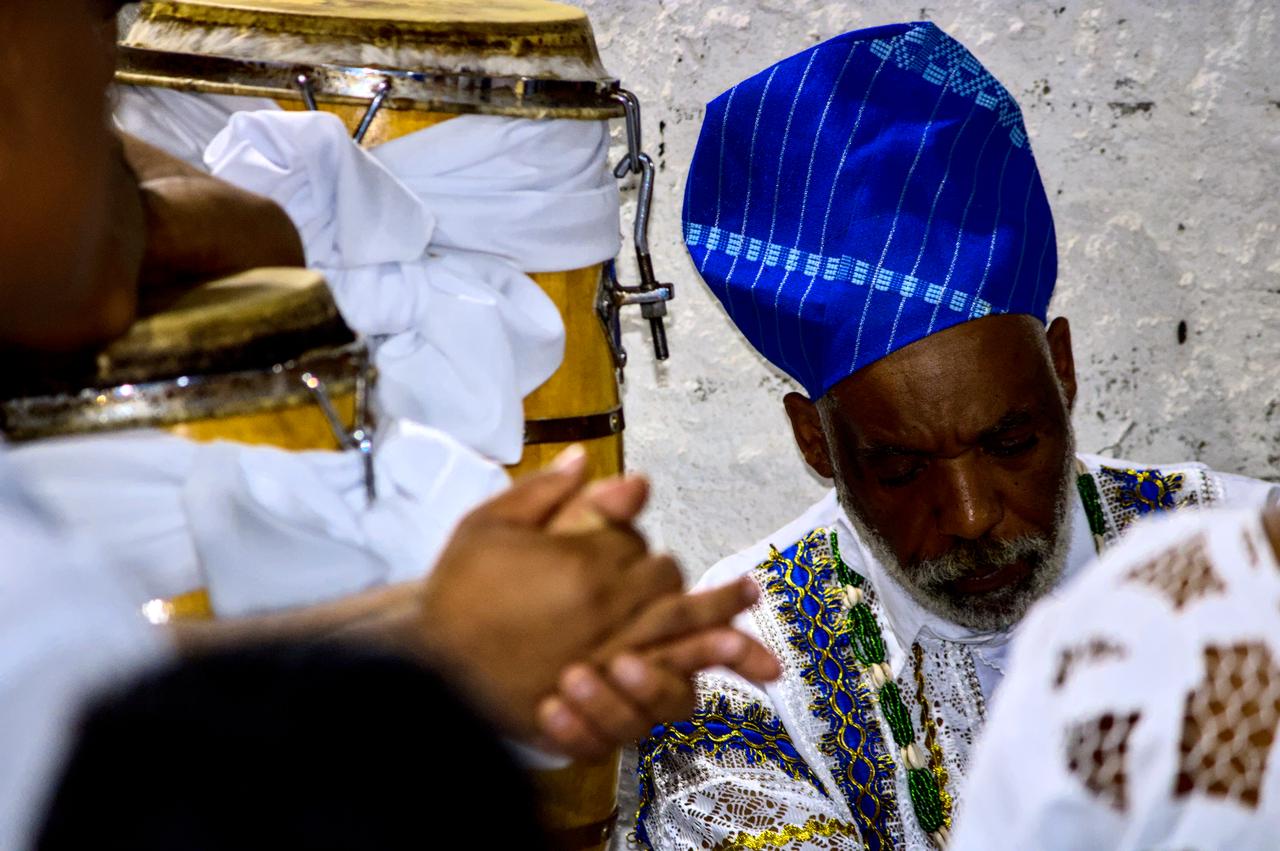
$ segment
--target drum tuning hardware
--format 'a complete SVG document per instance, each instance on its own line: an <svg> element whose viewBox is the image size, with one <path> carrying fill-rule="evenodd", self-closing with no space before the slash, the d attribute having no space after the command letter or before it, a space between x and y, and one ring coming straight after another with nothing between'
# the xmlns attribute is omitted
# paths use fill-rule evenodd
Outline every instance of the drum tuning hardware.
<svg viewBox="0 0 1280 851"><path fill-rule="evenodd" d="M628 148L627 153L614 169L614 176L619 180L632 173L640 176L633 235L640 281L639 286L625 286L620 283L614 263L607 264L597 307L613 352L617 367L621 370L626 365L627 355L622 345L618 316L621 306L640 305L642 316L649 321L656 360L663 361L669 358L669 349L664 320L667 314L667 304L674 296L674 284L659 282L654 271L648 239L648 233L656 170L653 161L642 149L639 99L632 92L622 89L613 95L624 106Z"/></svg>
<svg viewBox="0 0 1280 851"><path fill-rule="evenodd" d="M362 143L373 122L391 91L391 83L389 79L385 79L374 88L374 94L364 115L353 136L354 141L358 144Z"/></svg>
<svg viewBox="0 0 1280 851"><path fill-rule="evenodd" d="M371 505L377 496L373 458L373 443L372 430L368 421L368 390L370 371L367 355L356 379L355 398L355 423L349 432L334 406L324 382L312 372L303 372L300 378L303 384L310 392L320 408L332 432L342 447L357 451L361 456L367 502Z"/></svg>
<svg viewBox="0 0 1280 851"><path fill-rule="evenodd" d="M307 110L312 111L318 111L318 105L315 98L314 89L310 76L304 73L296 76L296 84L300 91L303 102Z"/></svg>
<svg viewBox="0 0 1280 851"><path fill-rule="evenodd" d="M391 92L391 82L390 78L385 78L373 88L373 94L365 113L353 134L353 140L358 144L362 143L372 124ZM305 107L309 111L318 111L318 105L315 96L315 89L311 76L305 73L300 73L296 77L294 82L299 91Z"/></svg>

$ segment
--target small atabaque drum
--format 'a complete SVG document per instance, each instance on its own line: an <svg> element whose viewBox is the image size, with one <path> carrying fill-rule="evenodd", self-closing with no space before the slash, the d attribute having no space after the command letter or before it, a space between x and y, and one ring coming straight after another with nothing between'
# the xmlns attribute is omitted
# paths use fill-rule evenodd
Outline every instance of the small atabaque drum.
<svg viewBox="0 0 1280 851"><path fill-rule="evenodd" d="M366 350L343 322L323 277L302 268L258 269L191 288L150 306L124 335L97 352L52 361L7 379L0 395L0 433L12 442L156 427L196 441L225 440L297 450L362 449L368 459L370 426L365 422L365 400L371 378ZM155 620L211 616L207 595L202 591L148 604L147 615Z"/></svg>

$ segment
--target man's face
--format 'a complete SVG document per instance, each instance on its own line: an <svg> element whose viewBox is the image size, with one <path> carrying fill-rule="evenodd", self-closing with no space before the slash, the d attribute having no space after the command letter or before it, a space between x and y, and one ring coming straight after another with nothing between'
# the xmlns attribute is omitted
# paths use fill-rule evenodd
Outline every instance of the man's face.
<svg viewBox="0 0 1280 851"><path fill-rule="evenodd" d="M802 449L817 471L834 478L843 508L888 571L926 608L955 623L983 630L1007 628L1058 579L1064 564L1074 459L1068 408L1075 389L1066 322L1055 323L1047 350L1043 326L1029 316L994 316L959 325L912 344L837 384L816 407L822 435L816 464L796 422ZM798 405L789 399L788 408L795 422Z"/></svg>

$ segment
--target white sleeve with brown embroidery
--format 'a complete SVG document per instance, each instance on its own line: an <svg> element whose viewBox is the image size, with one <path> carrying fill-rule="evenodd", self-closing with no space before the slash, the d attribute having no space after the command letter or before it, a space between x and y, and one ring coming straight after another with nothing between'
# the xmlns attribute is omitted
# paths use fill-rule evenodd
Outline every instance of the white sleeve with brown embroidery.
<svg viewBox="0 0 1280 851"><path fill-rule="evenodd" d="M1011 671L998 694L964 792L953 851L1104 849L1275 849L1280 823L1280 754L1273 753L1280 715L1280 569L1257 510L1183 512L1139 526L1060 595L1034 610L1014 645Z"/></svg>

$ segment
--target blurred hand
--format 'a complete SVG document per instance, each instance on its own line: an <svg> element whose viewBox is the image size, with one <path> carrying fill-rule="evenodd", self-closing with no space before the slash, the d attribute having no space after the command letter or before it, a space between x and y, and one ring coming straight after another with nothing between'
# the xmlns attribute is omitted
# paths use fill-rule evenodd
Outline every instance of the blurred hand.
<svg viewBox="0 0 1280 851"><path fill-rule="evenodd" d="M657 722L686 717L695 707L694 674L706 668L723 667L756 682L772 681L781 674L780 665L772 653L754 639L731 627L732 619L758 601L759 591L754 581L746 578L724 587L689 595L678 591L657 597L628 624L619 624L616 633L587 660L577 662L561 673L559 694L543 700L538 711L543 746L580 758L603 757L617 746L643 736ZM561 510L551 524L556 531L581 532L605 528L611 523L629 523L641 512L648 498L648 481L633 476L594 482Z"/></svg>
<svg viewBox="0 0 1280 851"><path fill-rule="evenodd" d="M586 457L579 447L563 456L554 468L521 481L465 518L423 587L417 622L428 650L508 733L525 740L535 740L537 703L554 691L561 671L576 660L587 659L655 599L681 591L681 577L672 559L650 555L641 536L627 522L606 522L591 528L556 518L571 515L584 487ZM618 511L620 518L639 510L645 498L641 494L629 510Z"/></svg>

